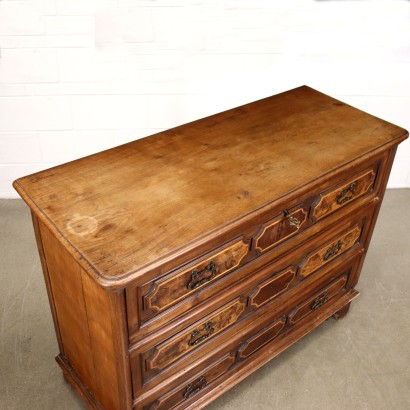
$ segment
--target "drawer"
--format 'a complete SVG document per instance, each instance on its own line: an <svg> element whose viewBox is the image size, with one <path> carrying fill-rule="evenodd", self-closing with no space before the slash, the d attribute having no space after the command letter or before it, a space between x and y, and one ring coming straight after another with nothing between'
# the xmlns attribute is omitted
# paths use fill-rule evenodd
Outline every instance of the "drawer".
<svg viewBox="0 0 410 410"><path fill-rule="evenodd" d="M300 323L305 322L314 316L314 321L318 321L318 316L337 299L348 291L348 284L350 276L354 274L358 265L358 257L351 261L349 265L332 272L326 280L313 284L299 295L295 297L293 304L282 309L278 308L276 312L269 311L262 317L256 318L246 327L238 332L192 366L187 366L185 374L178 374L171 380L157 386L158 393L147 394L140 399L136 408L147 410L167 410L175 408L185 408L192 398L196 398L221 380L229 374L233 374L238 367L244 365L264 349L280 350L286 342L287 344Z"/></svg>
<svg viewBox="0 0 410 410"><path fill-rule="evenodd" d="M274 218L263 224L261 229L255 238L253 248L259 253L263 253L277 246L285 240L294 236L318 221L350 204L354 204L360 197L376 195L379 170L383 161L380 159L367 168L358 172L346 179L331 182L331 186L324 189L310 198L301 199L299 204L290 209L286 209L279 213Z"/></svg>
<svg viewBox="0 0 410 410"><path fill-rule="evenodd" d="M170 307L182 299L199 290L208 283L216 280L238 267L242 262L249 250L249 244L244 242L241 238L230 243L224 247L178 271L174 272L141 287L137 291L140 296L141 304L141 319L143 320L160 312Z"/></svg>
<svg viewBox="0 0 410 410"><path fill-rule="evenodd" d="M279 336L279 335L287 332L291 329L300 321L310 314L318 310L323 306L328 306L334 298L346 291L349 278L353 271L353 268L345 269L344 274L324 286L322 284L320 291L316 289L312 292L316 292L308 300L298 304L296 308L289 311L284 315L265 326L260 330L255 331L253 330L249 331L251 336L245 337L238 350L238 357L241 359L246 359Z"/></svg>
<svg viewBox="0 0 410 410"><path fill-rule="evenodd" d="M180 384L175 388L171 389L153 401L142 408L145 410L169 410L189 399L197 395L204 389L224 374L231 368L235 361L235 353L228 352L217 359L208 367L197 369L200 375L192 378Z"/></svg>
<svg viewBox="0 0 410 410"><path fill-rule="evenodd" d="M237 298L226 305L205 319L184 330L173 337L147 351L142 354L142 360L144 364L144 378L147 379L152 375L159 372L202 344L216 337L221 332L227 329L236 323L245 311L246 305L246 299L242 298Z"/></svg>
<svg viewBox="0 0 410 410"><path fill-rule="evenodd" d="M349 178L327 189L319 194L313 204L312 203L311 212L312 220L315 221L319 220L349 204L354 202L361 197L374 191L376 183L376 178L378 174L378 162L375 165L365 170L360 172Z"/></svg>
<svg viewBox="0 0 410 410"><path fill-rule="evenodd" d="M209 296L205 299L207 303L218 300L230 288L239 284L243 287L250 286L253 290L249 296L249 305L254 308L258 308L295 286L303 279L313 274L344 255L359 249L364 232L367 226L367 220L372 213L373 207L361 210L357 216L357 220L341 223L330 229L324 231L317 237L311 239L300 245L300 248L276 261L271 263L268 257L264 263L262 258L240 267L234 274L226 276L206 289ZM167 322L166 318L172 318L176 313L172 311L167 311L162 318L162 322ZM199 305L195 299L184 301L184 305L191 303L198 309Z"/></svg>
<svg viewBox="0 0 410 410"><path fill-rule="evenodd" d="M316 310L327 303L341 292L345 288L348 278L347 274L340 278L329 285L313 296L305 302L297 306L293 312L289 316L289 322L292 326L302 319L311 312Z"/></svg>
<svg viewBox="0 0 410 410"><path fill-rule="evenodd" d="M351 227L351 228L336 236L333 239L322 244L312 252L305 256L304 260L299 265L299 275L304 278L308 276L323 266L331 262L332 260L353 248L357 244L362 233L362 224L360 223Z"/></svg>

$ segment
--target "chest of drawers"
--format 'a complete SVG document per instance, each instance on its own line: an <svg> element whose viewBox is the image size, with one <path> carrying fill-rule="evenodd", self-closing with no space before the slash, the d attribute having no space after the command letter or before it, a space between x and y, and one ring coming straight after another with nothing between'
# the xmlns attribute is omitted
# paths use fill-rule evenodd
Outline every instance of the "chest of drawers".
<svg viewBox="0 0 410 410"><path fill-rule="evenodd" d="M397 145L409 135L405 130L367 114L303 85L299 88L197 121L115 148L19 179L13 185L30 207L60 351L56 359L67 381L93 409L199 409L240 381L330 317L342 318L358 293L355 289L386 186Z"/></svg>

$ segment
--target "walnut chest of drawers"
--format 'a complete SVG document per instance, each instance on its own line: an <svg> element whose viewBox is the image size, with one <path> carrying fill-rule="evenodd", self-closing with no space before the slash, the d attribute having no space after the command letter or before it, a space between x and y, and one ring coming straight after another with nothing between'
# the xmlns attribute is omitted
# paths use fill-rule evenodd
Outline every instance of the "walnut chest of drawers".
<svg viewBox="0 0 410 410"><path fill-rule="evenodd" d="M197 409L203 407L330 317L342 318L358 293L355 289L386 186L397 145L409 135L405 130L374 117L303 85L299 88L249 104L41 172L18 179L13 185L30 207L60 351L56 359L67 381L93 409Z"/></svg>

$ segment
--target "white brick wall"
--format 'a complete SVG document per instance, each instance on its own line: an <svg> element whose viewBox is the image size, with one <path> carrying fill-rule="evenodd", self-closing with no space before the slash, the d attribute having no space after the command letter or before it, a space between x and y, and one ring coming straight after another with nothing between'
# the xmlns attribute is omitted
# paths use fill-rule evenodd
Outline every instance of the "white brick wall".
<svg viewBox="0 0 410 410"><path fill-rule="evenodd" d="M410 2L405 0L331 1L317 0L0 0L0 197L16 197L10 182L15 178L223 110L304 84L311 86L410 130ZM410 140L400 146L389 183L390 187L410 187Z"/></svg>

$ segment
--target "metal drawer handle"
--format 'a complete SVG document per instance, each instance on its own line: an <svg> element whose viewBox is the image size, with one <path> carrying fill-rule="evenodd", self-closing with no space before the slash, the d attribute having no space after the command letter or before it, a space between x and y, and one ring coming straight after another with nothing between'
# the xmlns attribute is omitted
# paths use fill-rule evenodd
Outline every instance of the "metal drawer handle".
<svg viewBox="0 0 410 410"><path fill-rule="evenodd" d="M325 291L324 293L316 298L310 306L311 310L315 310L322 306L323 304L327 302L329 296L328 292Z"/></svg>
<svg viewBox="0 0 410 410"><path fill-rule="evenodd" d="M323 257L323 260L326 261L330 259L339 253L341 249L343 244L342 240L340 240L335 244L330 246L326 251Z"/></svg>
<svg viewBox="0 0 410 410"><path fill-rule="evenodd" d="M210 261L206 267L200 271L196 269L192 270L191 275L191 279L189 283L187 285L187 289L191 290L195 289L199 287L205 283L211 281L216 275L216 265L214 261ZM207 277L200 279L206 272L211 272L211 275Z"/></svg>
<svg viewBox="0 0 410 410"><path fill-rule="evenodd" d="M355 182L353 182L349 187L342 189L342 191L338 194L337 199L337 204L341 205L342 204L349 201L353 198L357 188L357 183Z"/></svg>
<svg viewBox="0 0 410 410"><path fill-rule="evenodd" d="M300 221L295 217L291 215L289 210L285 210L284 212L285 216L289 222L289 225L296 227L298 230L301 224L301 221Z"/></svg>
<svg viewBox="0 0 410 410"><path fill-rule="evenodd" d="M191 397L203 389L207 384L206 378L207 377L203 376L188 385L184 394L184 398L186 399Z"/></svg>
<svg viewBox="0 0 410 410"><path fill-rule="evenodd" d="M188 341L189 346L194 346L200 343L210 337L214 332L213 324L210 321L205 323L203 329L201 330L197 330L192 331L190 340Z"/></svg>

